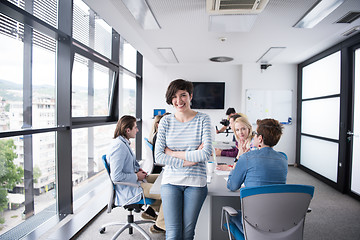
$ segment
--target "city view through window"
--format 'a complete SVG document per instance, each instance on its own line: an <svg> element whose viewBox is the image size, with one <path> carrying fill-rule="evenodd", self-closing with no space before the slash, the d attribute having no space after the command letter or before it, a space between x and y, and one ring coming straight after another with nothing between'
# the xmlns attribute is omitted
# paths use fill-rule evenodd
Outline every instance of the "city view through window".
<svg viewBox="0 0 360 240"><path fill-rule="evenodd" d="M57 102L62 100L56 96L57 42L58 41L1 14L0 16L0 132L10 132L27 129L51 129L40 133L0 138L0 236L12 228L27 220L33 216L25 211L26 199L29 189L34 207L33 215L41 214L56 215L56 153L59 143L56 142L56 130L51 130L57 128ZM72 70L72 84L71 101L72 117L89 117L108 116L110 99L115 73L108 68L76 53ZM103 177L103 166L100 158L105 153L113 135L115 124L100 126L86 127L73 129L71 134L72 148L72 177L74 201L92 188L90 179ZM135 116L136 100L136 78L123 71L119 76L120 86L120 114L130 114ZM103 39L99 38L94 47L106 55L111 45L111 29L99 18L99 23L95 25L99 34L110 36ZM124 40L120 54L124 64L131 70L136 69L136 50ZM33 187L29 187L25 169L29 169L30 165ZM12 29L7 32L1 28L7 20L12 23ZM106 41L106 46L102 47L101 41Z"/></svg>

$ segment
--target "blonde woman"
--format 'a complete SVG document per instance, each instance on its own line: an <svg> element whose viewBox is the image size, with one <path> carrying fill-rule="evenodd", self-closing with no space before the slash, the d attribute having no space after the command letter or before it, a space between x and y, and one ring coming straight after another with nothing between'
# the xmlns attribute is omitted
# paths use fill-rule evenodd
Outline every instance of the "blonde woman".
<svg viewBox="0 0 360 240"><path fill-rule="evenodd" d="M155 145L157 137L159 123L162 117L166 115L167 115L171 114L169 113L168 112L161 115L156 115L154 118L152 129L150 133L148 141L153 145L153 149L152 154L154 163L154 167L152 173L154 173L156 174L161 172L163 168L161 167L163 166L155 164Z"/></svg>
<svg viewBox="0 0 360 240"><path fill-rule="evenodd" d="M234 124L235 128L235 136L238 143L238 148L239 150L237 155L236 158L237 159L244 153L249 151L250 149L250 144L253 137L252 132L252 126L248 120L248 119L244 117L241 117L236 119Z"/></svg>
<svg viewBox="0 0 360 240"><path fill-rule="evenodd" d="M149 136L149 142L154 145L155 143L158 130L158 126L161 119L163 115L156 115L154 118L152 129Z"/></svg>
<svg viewBox="0 0 360 240"><path fill-rule="evenodd" d="M244 153L249 151L252 138L253 138L252 131L252 126L246 117L237 117L234 123L234 130L237 143L238 153L234 161L236 163L239 157ZM228 171L232 170L235 165L234 163L234 166L224 165L218 165L217 168L219 170Z"/></svg>

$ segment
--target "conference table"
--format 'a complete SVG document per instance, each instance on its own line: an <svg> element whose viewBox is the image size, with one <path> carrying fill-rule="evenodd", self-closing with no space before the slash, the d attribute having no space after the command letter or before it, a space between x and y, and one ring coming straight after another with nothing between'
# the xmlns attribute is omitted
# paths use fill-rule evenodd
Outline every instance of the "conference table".
<svg viewBox="0 0 360 240"><path fill-rule="evenodd" d="M200 213L195 231L195 240L212 239L227 239L228 235L227 232L221 231L221 211L223 206L230 206L236 209L240 209L240 202L239 191L232 192L227 189L226 185L227 181L224 179L228 177L228 171L222 171L216 170L212 173L207 173L208 177L208 194L205 200ZM161 182L162 176L162 172L149 192L155 194L160 194ZM218 163L233 164L233 158L225 157L219 157L211 157L210 161L215 161Z"/></svg>

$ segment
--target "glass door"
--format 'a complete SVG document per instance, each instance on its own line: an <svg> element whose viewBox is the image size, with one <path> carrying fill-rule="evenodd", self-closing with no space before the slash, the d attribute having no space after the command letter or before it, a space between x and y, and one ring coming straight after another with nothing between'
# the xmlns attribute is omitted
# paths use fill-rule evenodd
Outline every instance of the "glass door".
<svg viewBox="0 0 360 240"><path fill-rule="evenodd" d="M354 68L355 66L354 89L354 102L353 109L354 107L353 124L353 132L349 131L348 135L351 140L352 137L352 150L351 179L351 191L359 195L360 195L360 48L355 50L355 61Z"/></svg>
<svg viewBox="0 0 360 240"><path fill-rule="evenodd" d="M300 149L299 153L300 157L300 166L318 174L327 179L334 185L338 185L339 167L338 163L340 147L340 105L341 101L340 97L341 89L341 52L337 51L327 56L309 64L303 67L301 72L302 76L300 101L301 99L300 112L301 117L300 126L300 137L298 140L300 144Z"/></svg>

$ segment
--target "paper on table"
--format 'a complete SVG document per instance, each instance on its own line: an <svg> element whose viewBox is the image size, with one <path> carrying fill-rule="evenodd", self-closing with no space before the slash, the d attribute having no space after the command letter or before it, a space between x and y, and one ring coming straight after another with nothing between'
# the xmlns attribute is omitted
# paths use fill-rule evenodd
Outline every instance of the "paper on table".
<svg viewBox="0 0 360 240"><path fill-rule="evenodd" d="M229 177L224 177L225 181L227 182ZM241 188L244 188L245 186L244 182L243 184L242 182Z"/></svg>
<svg viewBox="0 0 360 240"><path fill-rule="evenodd" d="M218 175L229 175L230 173L230 171L224 171L216 169L213 171Z"/></svg>

